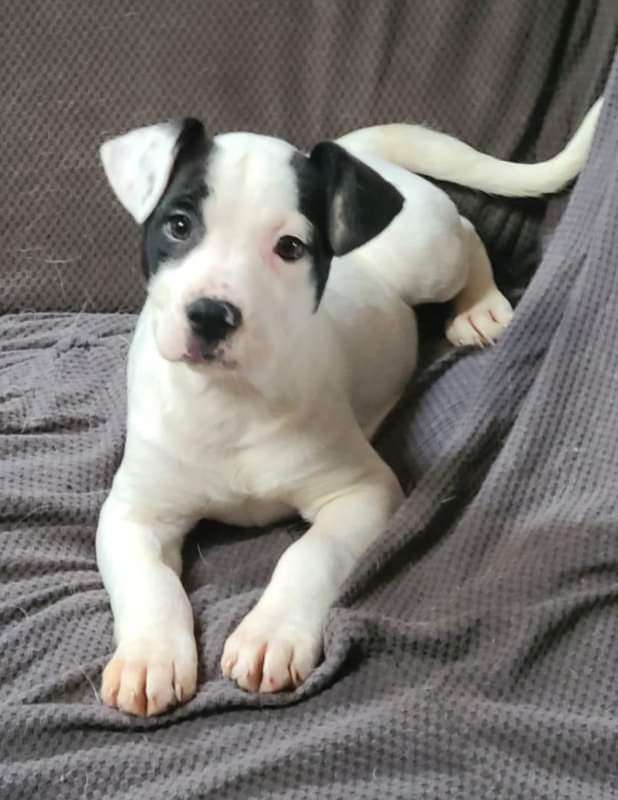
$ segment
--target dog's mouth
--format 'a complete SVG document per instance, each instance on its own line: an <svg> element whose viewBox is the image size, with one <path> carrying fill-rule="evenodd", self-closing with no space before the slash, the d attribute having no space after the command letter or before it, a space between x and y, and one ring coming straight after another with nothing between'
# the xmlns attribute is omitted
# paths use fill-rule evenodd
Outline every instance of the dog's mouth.
<svg viewBox="0 0 618 800"><path fill-rule="evenodd" d="M231 369L237 367L237 361L233 357L230 337L223 337L212 341L197 335L189 330L183 325L178 324L173 316L167 315L157 319L154 333L158 351L165 360L172 362L181 362L195 369L209 369L222 368Z"/></svg>
<svg viewBox="0 0 618 800"><path fill-rule="evenodd" d="M236 366L236 362L229 358L224 342L208 343L199 338L194 336L190 336L181 359L186 363L194 366L217 365L227 368L232 368Z"/></svg>

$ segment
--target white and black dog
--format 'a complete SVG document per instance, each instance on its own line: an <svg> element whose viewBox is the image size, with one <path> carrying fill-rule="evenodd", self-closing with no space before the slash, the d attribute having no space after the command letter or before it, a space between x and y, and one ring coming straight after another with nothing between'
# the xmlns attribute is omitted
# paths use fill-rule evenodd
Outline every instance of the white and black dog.
<svg viewBox="0 0 618 800"><path fill-rule="evenodd" d="M188 699L196 692L197 656L192 608L180 581L182 538L201 517L239 525L264 525L299 513L311 528L283 554L261 599L226 641L221 663L223 674L249 691L274 692L295 687L307 677L321 657L323 624L341 586L403 499L398 480L369 444L373 434L400 397L415 367L418 346L413 305L454 299L455 315L446 332L455 345L492 342L510 321L512 308L495 286L485 249L470 222L462 218L446 194L414 171L500 195L531 196L558 190L579 173L587 155L601 102L596 103L563 153L542 164L518 165L491 158L446 135L410 125L389 125L352 132L335 142L321 142L307 156L282 140L242 132L209 138L200 122L192 119L137 129L101 145L104 169L117 198L142 227L148 294L130 349L128 372L128 432L123 460L101 512L97 535L97 559L113 610L117 648L103 675L102 696L106 703L133 714L152 716Z"/></svg>

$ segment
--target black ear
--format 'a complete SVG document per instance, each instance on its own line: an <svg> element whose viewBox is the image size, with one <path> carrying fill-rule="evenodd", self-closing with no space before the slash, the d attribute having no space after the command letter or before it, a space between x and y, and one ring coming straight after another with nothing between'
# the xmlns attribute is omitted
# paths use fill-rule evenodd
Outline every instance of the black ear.
<svg viewBox="0 0 618 800"><path fill-rule="evenodd" d="M326 141L314 146L309 158L322 175L326 193L328 236L333 253L338 256L344 255L362 245L383 231L403 207L404 199L398 190L375 171L334 142Z"/></svg>

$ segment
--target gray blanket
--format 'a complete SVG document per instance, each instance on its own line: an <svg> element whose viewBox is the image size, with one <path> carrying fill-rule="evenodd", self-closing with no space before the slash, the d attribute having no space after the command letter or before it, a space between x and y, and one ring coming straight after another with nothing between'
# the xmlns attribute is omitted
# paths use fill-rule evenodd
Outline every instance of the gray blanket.
<svg viewBox="0 0 618 800"><path fill-rule="evenodd" d="M278 556L303 529L298 525L243 531L204 524L187 541L185 579L195 614L201 664L198 696L164 718L135 720L100 705L97 694L101 671L112 649L110 609L94 561L94 536L97 514L121 455L124 425L124 359L134 321L133 315L37 314L4 317L0 326L0 798L25 798L307 798L587 798L618 798L618 640L615 608L618 601L618 183L618 62L614 68L594 149L557 232L506 336L495 348L466 355L416 389L384 428L379 442L412 490L385 534L346 587L325 628L325 661L298 692L266 698L246 694L221 678L217 666L225 637L257 599Z"/></svg>

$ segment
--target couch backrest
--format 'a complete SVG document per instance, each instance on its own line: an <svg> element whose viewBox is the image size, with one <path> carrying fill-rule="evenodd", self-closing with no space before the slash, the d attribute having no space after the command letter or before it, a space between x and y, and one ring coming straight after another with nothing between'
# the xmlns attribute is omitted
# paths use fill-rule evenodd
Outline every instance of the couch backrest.
<svg viewBox="0 0 618 800"><path fill-rule="evenodd" d="M617 18L616 1L512 0L490 3L455 0L183 0L175 3L161 0L86 2L82 0L25 0L2 14L0 89L0 310L110 310L138 308L143 296L138 231L112 197L98 163L97 148L103 139L131 128L164 119L190 115L203 117L212 132L246 128L285 137L303 148L358 126L385 121L423 121L452 133L499 156L526 159L549 157L564 144L601 87L615 43ZM469 199L467 213L480 217L487 204L501 201Z"/></svg>

